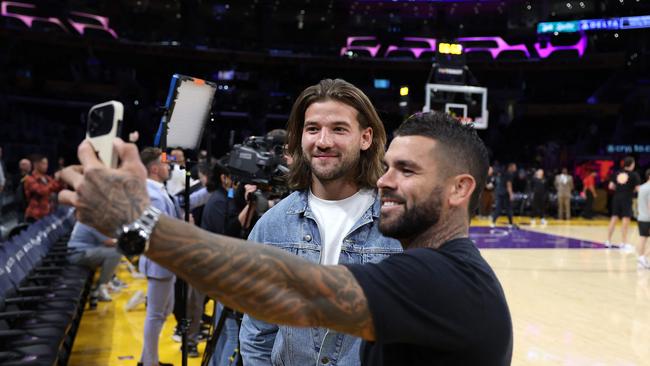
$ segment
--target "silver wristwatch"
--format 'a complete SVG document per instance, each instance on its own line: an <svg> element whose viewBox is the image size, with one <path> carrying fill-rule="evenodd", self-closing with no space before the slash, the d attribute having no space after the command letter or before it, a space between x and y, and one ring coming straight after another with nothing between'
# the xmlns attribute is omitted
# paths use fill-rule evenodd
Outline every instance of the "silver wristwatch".
<svg viewBox="0 0 650 366"><path fill-rule="evenodd" d="M149 240L154 228L158 221L161 214L161 211L155 207L151 206L146 208L138 219L132 223L123 225L118 231L117 236L117 247L120 252L127 256L139 255L145 253L149 246Z"/></svg>

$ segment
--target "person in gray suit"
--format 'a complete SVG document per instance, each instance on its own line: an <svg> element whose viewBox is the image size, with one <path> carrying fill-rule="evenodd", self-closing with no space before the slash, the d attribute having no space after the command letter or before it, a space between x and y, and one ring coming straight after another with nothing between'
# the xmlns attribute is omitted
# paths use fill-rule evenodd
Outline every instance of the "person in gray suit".
<svg viewBox="0 0 650 366"><path fill-rule="evenodd" d="M152 261L145 256L140 256L139 271L147 276L148 281L147 292L147 306L144 330L144 340L142 354L138 366L142 365L146 366L171 365L159 362L158 351L159 336L165 320L172 312L174 301L174 291L175 275L168 270ZM167 163L162 161L162 150L149 147L141 150L140 157L147 170L147 189L152 205L160 210L164 214L174 218L180 218L180 211L165 190L164 184L170 177L170 167Z"/></svg>
<svg viewBox="0 0 650 366"><path fill-rule="evenodd" d="M557 191L558 209L558 218L562 219L571 220L571 193L574 187L573 181L573 177L568 174L568 169L563 167L560 175L556 175L554 183L555 187Z"/></svg>

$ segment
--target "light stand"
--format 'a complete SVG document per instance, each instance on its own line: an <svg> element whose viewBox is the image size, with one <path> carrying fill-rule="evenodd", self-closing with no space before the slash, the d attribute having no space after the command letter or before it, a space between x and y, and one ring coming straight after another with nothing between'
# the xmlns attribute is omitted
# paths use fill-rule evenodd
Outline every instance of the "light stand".
<svg viewBox="0 0 650 366"><path fill-rule="evenodd" d="M166 103L163 109L163 114L154 144L165 151L168 146L190 150L198 150L217 86L213 83L204 80L177 74L173 74ZM176 279L180 281L181 317L178 325L182 338L182 366L187 366L188 351L187 346L187 332L189 328L189 321L187 317L187 284L180 279ZM190 216L190 181L191 173L187 159L185 169L185 184L184 199L185 221L189 222ZM194 319L195 322L201 319Z"/></svg>

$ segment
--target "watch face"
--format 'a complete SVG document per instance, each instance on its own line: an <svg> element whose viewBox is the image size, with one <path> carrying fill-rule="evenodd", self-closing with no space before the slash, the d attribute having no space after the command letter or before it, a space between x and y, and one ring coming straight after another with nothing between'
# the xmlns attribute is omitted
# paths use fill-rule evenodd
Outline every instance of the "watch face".
<svg viewBox="0 0 650 366"><path fill-rule="evenodd" d="M144 250L147 239L147 235L143 230L139 229L130 228L124 231L120 236L118 241L118 245L123 254L128 255L135 255L142 254Z"/></svg>

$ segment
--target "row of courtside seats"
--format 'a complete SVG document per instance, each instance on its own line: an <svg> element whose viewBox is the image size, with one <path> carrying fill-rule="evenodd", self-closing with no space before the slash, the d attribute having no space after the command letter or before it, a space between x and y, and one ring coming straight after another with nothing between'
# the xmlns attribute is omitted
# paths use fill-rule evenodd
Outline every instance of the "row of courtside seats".
<svg viewBox="0 0 650 366"><path fill-rule="evenodd" d="M89 293L93 274L86 268L69 264L66 259L68 252L67 242L75 220L73 208L59 207L55 212L33 224L7 241L0 243L0 365L9 366L17 365L24 366L66 365L72 350L74 340Z"/></svg>

